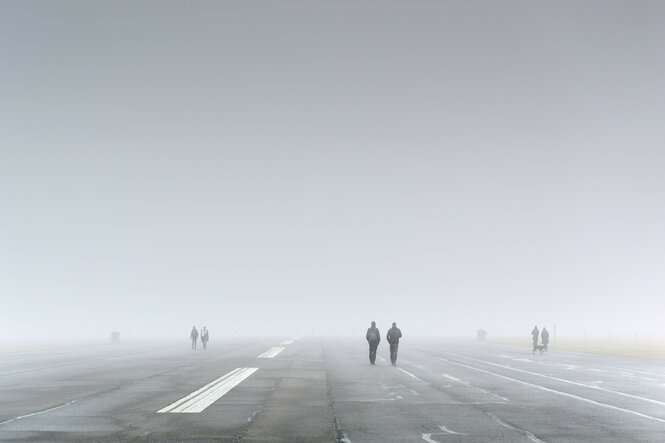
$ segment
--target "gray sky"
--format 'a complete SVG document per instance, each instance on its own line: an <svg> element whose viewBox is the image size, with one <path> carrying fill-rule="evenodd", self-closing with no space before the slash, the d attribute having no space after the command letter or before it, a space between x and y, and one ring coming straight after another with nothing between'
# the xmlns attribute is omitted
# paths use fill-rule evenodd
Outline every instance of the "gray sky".
<svg viewBox="0 0 665 443"><path fill-rule="evenodd" d="M529 334L533 325L557 325L561 332L665 333L665 124L665 2L469 2L244 2L56 2L4 1L0 3L0 245L0 339L79 336L104 337L113 329L130 336L187 335L192 325L208 325L212 335L335 333L363 333L372 319L384 331L395 320L406 334L472 334L480 326L493 333Z"/></svg>

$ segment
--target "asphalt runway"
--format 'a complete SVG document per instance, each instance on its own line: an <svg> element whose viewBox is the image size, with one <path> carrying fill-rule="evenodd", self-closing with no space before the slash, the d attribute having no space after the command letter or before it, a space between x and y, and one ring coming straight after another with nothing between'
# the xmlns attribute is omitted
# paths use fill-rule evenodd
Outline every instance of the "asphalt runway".
<svg viewBox="0 0 665 443"><path fill-rule="evenodd" d="M448 442L502 441L507 442L665 442L665 361L553 351L533 355L526 339L524 347L460 340L402 339L396 368L389 364L388 346L384 339L380 344L376 366L369 365L365 338L343 339L281 337L275 338L211 341L207 350L191 350L188 341L111 344L45 351L0 353L0 441L177 441Z"/></svg>

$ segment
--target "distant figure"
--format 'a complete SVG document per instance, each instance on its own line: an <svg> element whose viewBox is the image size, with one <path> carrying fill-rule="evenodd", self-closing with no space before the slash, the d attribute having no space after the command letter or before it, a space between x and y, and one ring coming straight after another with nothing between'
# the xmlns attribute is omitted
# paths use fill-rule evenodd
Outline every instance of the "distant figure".
<svg viewBox="0 0 665 443"><path fill-rule="evenodd" d="M369 344L369 356L370 364L373 365L375 364L377 347L380 341L380 333L376 325L375 321L371 321L371 327L367 329L366 338Z"/></svg>
<svg viewBox="0 0 665 443"><path fill-rule="evenodd" d="M536 325L531 332L533 342L533 346L534 350L535 350L538 344L539 332L539 331Z"/></svg>
<svg viewBox="0 0 665 443"><path fill-rule="evenodd" d="M394 367L396 364L397 355L399 340L402 336L401 330L397 327L395 322L393 322L392 327L387 334L387 340L390 345L390 353L391 363Z"/></svg>
<svg viewBox="0 0 665 443"><path fill-rule="evenodd" d="M547 349L549 341L549 333L544 326L543 329L541 333L541 341L545 351Z"/></svg>
<svg viewBox="0 0 665 443"><path fill-rule="evenodd" d="M477 340L481 341L484 340L485 340L487 333L484 329L478 329L477 332Z"/></svg>
<svg viewBox="0 0 665 443"><path fill-rule="evenodd" d="M192 349L196 349L197 341L199 334L195 326L194 325L191 331L190 336L190 337L192 341Z"/></svg>
<svg viewBox="0 0 665 443"><path fill-rule="evenodd" d="M208 340L209 340L209 334L207 329L206 326L203 326L201 330L201 340L203 347L204 351L206 349Z"/></svg>

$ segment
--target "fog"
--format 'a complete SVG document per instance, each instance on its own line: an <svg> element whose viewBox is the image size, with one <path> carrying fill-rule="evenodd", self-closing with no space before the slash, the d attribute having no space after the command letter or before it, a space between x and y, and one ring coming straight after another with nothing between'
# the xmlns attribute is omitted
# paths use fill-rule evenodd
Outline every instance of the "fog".
<svg viewBox="0 0 665 443"><path fill-rule="evenodd" d="M523 335L528 341L531 327L556 325L560 334L665 336L665 124L665 5L661 2L289 2L47 2L7 1L0 3L0 253L0 341L55 339L106 339L112 330L125 338L188 337L192 325L208 327L212 336L363 334L373 319L383 334L393 321L408 335L472 336L482 327L491 335Z"/></svg>

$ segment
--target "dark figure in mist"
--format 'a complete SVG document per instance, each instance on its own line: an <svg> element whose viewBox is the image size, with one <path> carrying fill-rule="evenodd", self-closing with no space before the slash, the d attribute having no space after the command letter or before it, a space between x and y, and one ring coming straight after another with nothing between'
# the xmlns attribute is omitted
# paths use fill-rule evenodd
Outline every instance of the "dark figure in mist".
<svg viewBox="0 0 665 443"><path fill-rule="evenodd" d="M369 356L370 364L373 365L375 364L377 347L380 341L380 333L374 321L371 321L371 327L367 329L366 338L369 344Z"/></svg>
<svg viewBox="0 0 665 443"><path fill-rule="evenodd" d="M397 327L395 322L393 322L392 327L388 332L386 338L390 345L390 353L391 363L394 367L396 364L397 355L399 340L402 336L401 330Z"/></svg>
<svg viewBox="0 0 665 443"><path fill-rule="evenodd" d="M201 336L201 340L203 347L204 351L206 349L208 340L209 340L209 334L207 329L206 326L203 326L203 327L200 334Z"/></svg>
<svg viewBox="0 0 665 443"><path fill-rule="evenodd" d="M199 334L195 326L194 325L191 331L190 336L190 337L192 341L192 349L196 349L197 341Z"/></svg>
<svg viewBox="0 0 665 443"><path fill-rule="evenodd" d="M549 341L549 333L544 326L543 329L541 333L541 339L542 345L543 345L545 350L547 350L548 345Z"/></svg>
<svg viewBox="0 0 665 443"><path fill-rule="evenodd" d="M533 343L533 344L534 350L538 344L538 339L540 334L538 329L537 326L534 326L533 330L531 332Z"/></svg>

